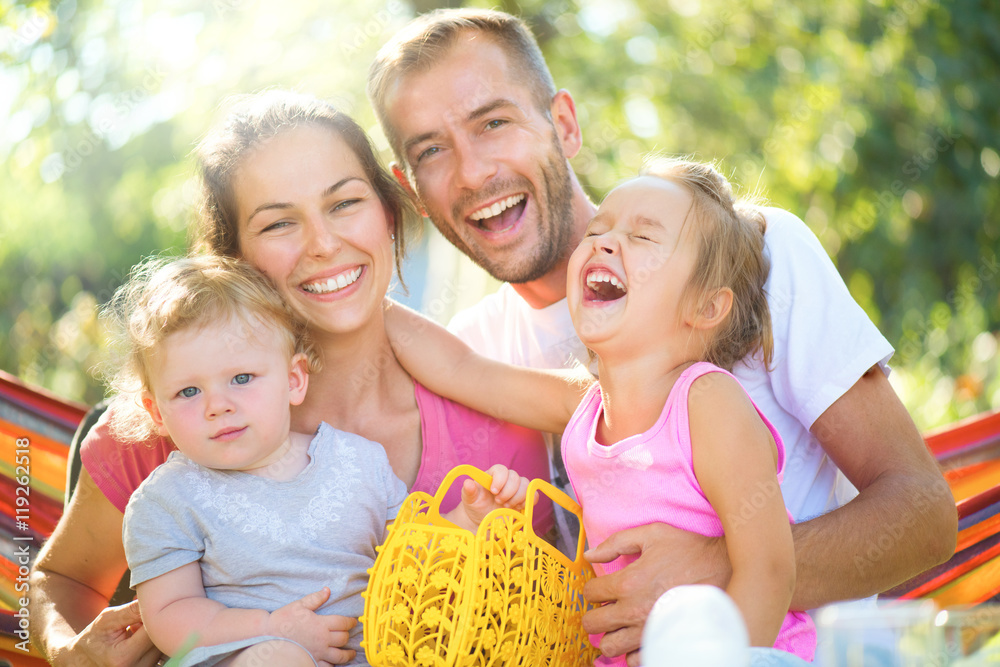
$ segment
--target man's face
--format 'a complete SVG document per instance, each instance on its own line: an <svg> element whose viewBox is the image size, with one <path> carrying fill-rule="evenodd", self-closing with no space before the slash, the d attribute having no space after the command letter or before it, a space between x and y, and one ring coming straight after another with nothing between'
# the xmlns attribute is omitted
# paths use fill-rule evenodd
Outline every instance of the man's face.
<svg viewBox="0 0 1000 667"><path fill-rule="evenodd" d="M450 242L499 280L517 283L529 282L544 276L572 251L572 185L566 153L578 148L565 140L565 105L573 103L564 92L556 96L551 109L559 120L554 124L549 114L540 110L530 88L510 65L502 48L481 34L461 35L448 53L434 65L401 78L390 87L386 100L386 118L395 131L408 176L429 218Z"/></svg>

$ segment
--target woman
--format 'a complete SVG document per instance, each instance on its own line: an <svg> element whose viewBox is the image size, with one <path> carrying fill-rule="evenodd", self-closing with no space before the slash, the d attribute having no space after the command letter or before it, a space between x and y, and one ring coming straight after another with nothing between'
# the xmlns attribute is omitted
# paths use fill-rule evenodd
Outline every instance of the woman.
<svg viewBox="0 0 1000 667"><path fill-rule="evenodd" d="M241 100L224 122L204 139L197 151L204 184L204 210L197 236L199 248L245 259L270 278L291 306L308 323L322 358L323 368L312 376L305 401L292 412L292 430L314 432L321 420L384 445L392 469L411 490L433 491L448 470L462 462L484 468L499 462L527 477L548 477L548 462L540 435L493 419L438 397L412 380L396 361L385 333L383 315L386 290L403 253L404 221L411 209L403 192L379 165L367 136L351 119L318 100L275 91ZM173 447L161 438L146 447L125 448L114 441L102 419L81 448L84 467L78 487L54 533L38 557L31 581L33 634L53 664L150 665L160 659L144 633L135 606L104 609L126 565L121 542L122 512L130 494ZM456 492L445 502L449 507L459 499ZM344 618L344 630L356 621Z"/></svg>

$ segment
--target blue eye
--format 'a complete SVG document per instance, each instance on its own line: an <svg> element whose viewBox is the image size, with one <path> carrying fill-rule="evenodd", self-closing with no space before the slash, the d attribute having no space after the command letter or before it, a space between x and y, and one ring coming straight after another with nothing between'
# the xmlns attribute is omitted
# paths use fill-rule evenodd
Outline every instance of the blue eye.
<svg viewBox="0 0 1000 667"><path fill-rule="evenodd" d="M441 149L436 146L431 146L425 150L420 153L417 158L418 163L425 158L432 156Z"/></svg>
<svg viewBox="0 0 1000 667"><path fill-rule="evenodd" d="M195 387L187 387L178 392L178 395L186 398L190 398L198 394L200 390Z"/></svg>
<svg viewBox="0 0 1000 667"><path fill-rule="evenodd" d="M263 233L280 229L287 227L290 223L286 221L277 221L267 226L260 231Z"/></svg>
<svg viewBox="0 0 1000 667"><path fill-rule="evenodd" d="M349 199L340 202L336 204L333 208L334 211L341 210L345 209L354 205L358 203L361 199Z"/></svg>
<svg viewBox="0 0 1000 667"><path fill-rule="evenodd" d="M248 373L242 373L237 375L233 379L233 383L239 385L244 385L248 383L251 379L252 375Z"/></svg>

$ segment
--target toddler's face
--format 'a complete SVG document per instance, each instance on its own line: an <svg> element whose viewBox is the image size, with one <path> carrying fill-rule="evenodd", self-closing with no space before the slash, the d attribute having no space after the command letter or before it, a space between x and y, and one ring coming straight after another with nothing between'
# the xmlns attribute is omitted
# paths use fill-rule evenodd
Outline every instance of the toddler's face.
<svg viewBox="0 0 1000 667"><path fill-rule="evenodd" d="M695 222L688 218L693 199L687 190L672 181L645 175L616 187L604 200L569 262L567 292L568 303L576 331L583 342L601 356L616 350L642 352L646 341L659 347L670 344L670 336L683 330L682 297L697 260L697 246L689 228Z"/></svg>
<svg viewBox="0 0 1000 667"><path fill-rule="evenodd" d="M245 323L234 318L227 322L215 323L176 332L167 337L150 359L151 391L144 393L143 402L164 436L168 435L180 451L199 464L216 469L247 470L267 465L279 459L289 443L290 406L302 403L307 383L306 362L302 354L289 359L285 340L271 325Z"/></svg>

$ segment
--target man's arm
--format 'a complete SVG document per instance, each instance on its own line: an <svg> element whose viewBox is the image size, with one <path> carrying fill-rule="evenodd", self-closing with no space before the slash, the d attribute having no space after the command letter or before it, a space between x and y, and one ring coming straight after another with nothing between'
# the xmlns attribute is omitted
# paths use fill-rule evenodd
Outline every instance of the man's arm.
<svg viewBox="0 0 1000 667"><path fill-rule="evenodd" d="M797 585L791 608L804 610L841 600L868 597L892 587L948 559L955 551L957 531L957 516L954 499L947 484L918 431L881 369L874 366L846 393L818 418L811 430L832 460L859 491L859 495L841 508L793 527L797 568Z"/></svg>
<svg viewBox="0 0 1000 667"><path fill-rule="evenodd" d="M106 610L109 599L126 569L126 562L121 539L123 516L103 495L87 472L83 470L76 490L56 528L37 558L30 576L30 612L32 620L32 641L53 665L107 666L124 665L144 667L155 664L161 655L153 646L140 622L138 607L135 602Z"/></svg>
<svg viewBox="0 0 1000 667"><path fill-rule="evenodd" d="M793 526L797 575L791 609L810 609L834 601L872 596L949 558L955 550L957 521L953 496L907 412L879 367L873 367L819 417L811 430L860 493L853 501L818 518ZM591 633L606 632L601 646L607 656L630 652L629 665L638 665L638 650L646 617L659 594L679 584L703 583L726 587L732 574L723 538L706 538L658 524L620 532L587 553L594 562L607 562L625 553L644 555L620 572L589 581L583 594L592 603L609 603L584 615L584 628Z"/></svg>

